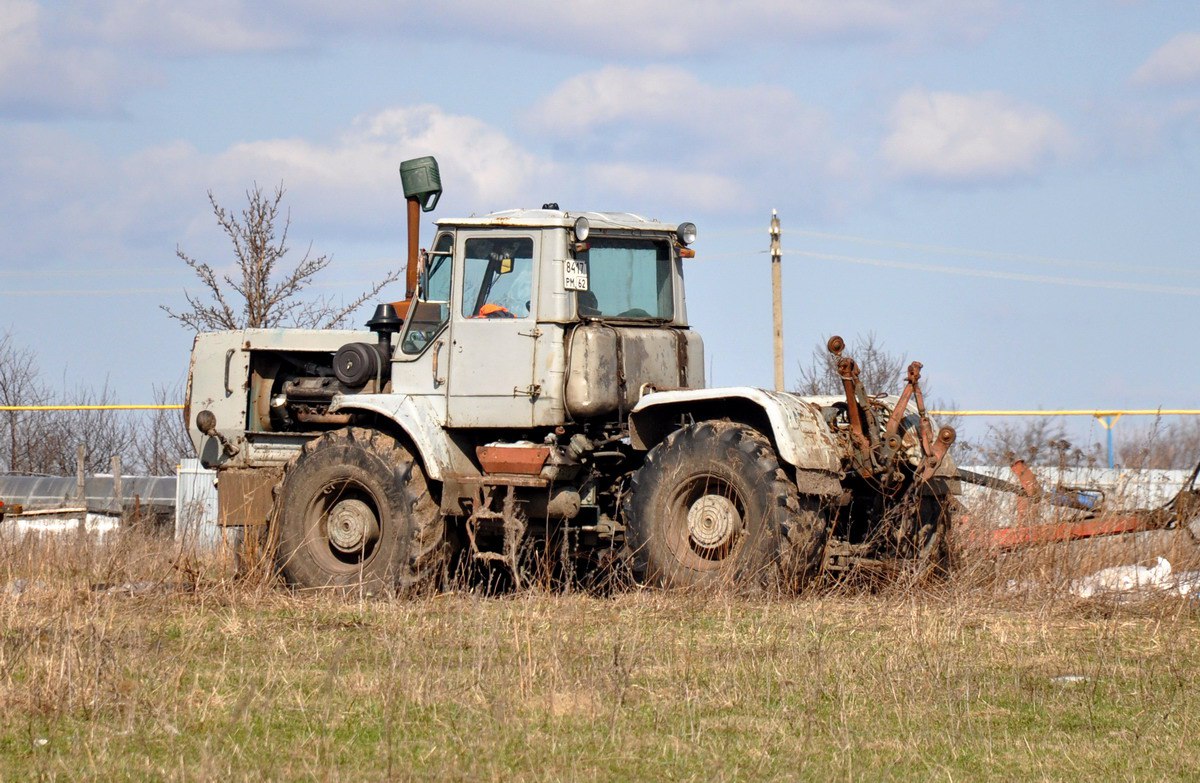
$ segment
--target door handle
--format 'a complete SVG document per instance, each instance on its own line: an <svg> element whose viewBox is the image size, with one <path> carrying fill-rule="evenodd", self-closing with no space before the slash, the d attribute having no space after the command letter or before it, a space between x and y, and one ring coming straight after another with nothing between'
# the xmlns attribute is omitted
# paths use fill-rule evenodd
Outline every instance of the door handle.
<svg viewBox="0 0 1200 783"><path fill-rule="evenodd" d="M432 371L434 389L439 387L445 382L445 378L439 377L439 365L440 351L445 341L438 339L433 346Z"/></svg>
<svg viewBox="0 0 1200 783"><path fill-rule="evenodd" d="M228 349L226 353L224 372L224 385L226 397L232 396L233 392L230 386L231 361L236 349Z"/></svg>

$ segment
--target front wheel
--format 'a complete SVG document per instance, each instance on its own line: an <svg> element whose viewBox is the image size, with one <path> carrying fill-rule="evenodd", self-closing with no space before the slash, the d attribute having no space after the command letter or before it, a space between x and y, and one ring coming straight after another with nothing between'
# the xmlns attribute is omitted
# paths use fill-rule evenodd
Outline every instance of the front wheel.
<svg viewBox="0 0 1200 783"><path fill-rule="evenodd" d="M436 504L430 497L422 470L410 453L389 436L361 427L330 432L306 444L296 461L285 471L276 506L276 565L288 584L300 588L360 589L369 595L428 583L440 573L439 561L445 550L444 524Z"/></svg>
<svg viewBox="0 0 1200 783"><path fill-rule="evenodd" d="M634 574L648 584L669 588L764 585L777 575L782 542L787 541L788 562L803 564L791 574L806 578L820 562L825 530L818 514L802 507L795 487L781 468L769 440L750 426L724 421L705 421L677 430L648 453L644 466L634 475L628 533L633 553Z"/></svg>

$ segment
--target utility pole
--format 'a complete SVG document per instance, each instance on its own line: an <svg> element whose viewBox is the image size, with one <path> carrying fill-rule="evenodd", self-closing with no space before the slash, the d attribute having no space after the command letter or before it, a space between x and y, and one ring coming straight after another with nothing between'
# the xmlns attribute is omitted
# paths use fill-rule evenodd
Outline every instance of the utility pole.
<svg viewBox="0 0 1200 783"><path fill-rule="evenodd" d="M785 391L783 348L783 332L782 319L783 315L781 259L781 230L777 211L773 209L770 229L771 243L770 247L771 257L773 304L774 358L775 391Z"/></svg>

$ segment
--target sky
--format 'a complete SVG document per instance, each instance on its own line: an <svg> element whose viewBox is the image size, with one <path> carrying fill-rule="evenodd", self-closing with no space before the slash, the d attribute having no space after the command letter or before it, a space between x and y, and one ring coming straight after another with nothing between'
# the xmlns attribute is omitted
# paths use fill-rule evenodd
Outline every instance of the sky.
<svg viewBox="0 0 1200 783"><path fill-rule="evenodd" d="M690 321L705 337L711 385L772 385L768 226L772 208L782 218L787 383L828 335L875 335L889 351L922 361L933 397L959 409L1200 408L1200 364L1192 350L1200 319L1200 6L1192 2L944 0L581 0L577 2L229 0L0 0L0 330L37 353L44 375L65 388L105 385L124 403L151 403L152 387L183 382L192 336L159 308L181 308L198 283L176 256L177 249L224 269L232 259L206 197L237 209L249 187L285 185L294 256L308 250L334 258L315 293L346 300L404 260L404 233L399 161L432 153L440 163L445 195L422 229L429 239L432 219L556 202L569 210L625 211L699 226L696 258L685 263ZM1082 436L1104 438L1093 422Z"/></svg>

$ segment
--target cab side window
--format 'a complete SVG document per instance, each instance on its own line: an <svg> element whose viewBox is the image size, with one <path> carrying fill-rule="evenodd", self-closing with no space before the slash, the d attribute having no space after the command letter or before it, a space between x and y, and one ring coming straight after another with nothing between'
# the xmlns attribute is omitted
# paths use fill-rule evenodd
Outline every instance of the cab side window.
<svg viewBox="0 0 1200 783"><path fill-rule="evenodd" d="M452 274L453 234L442 234L437 239L420 276L418 295L401 341L401 352L411 355L420 354L449 318Z"/></svg>
<svg viewBox="0 0 1200 783"><path fill-rule="evenodd" d="M531 311L533 264L533 240L529 238L505 238L474 238L466 240L465 247L462 311L463 317L488 319L527 318Z"/></svg>

